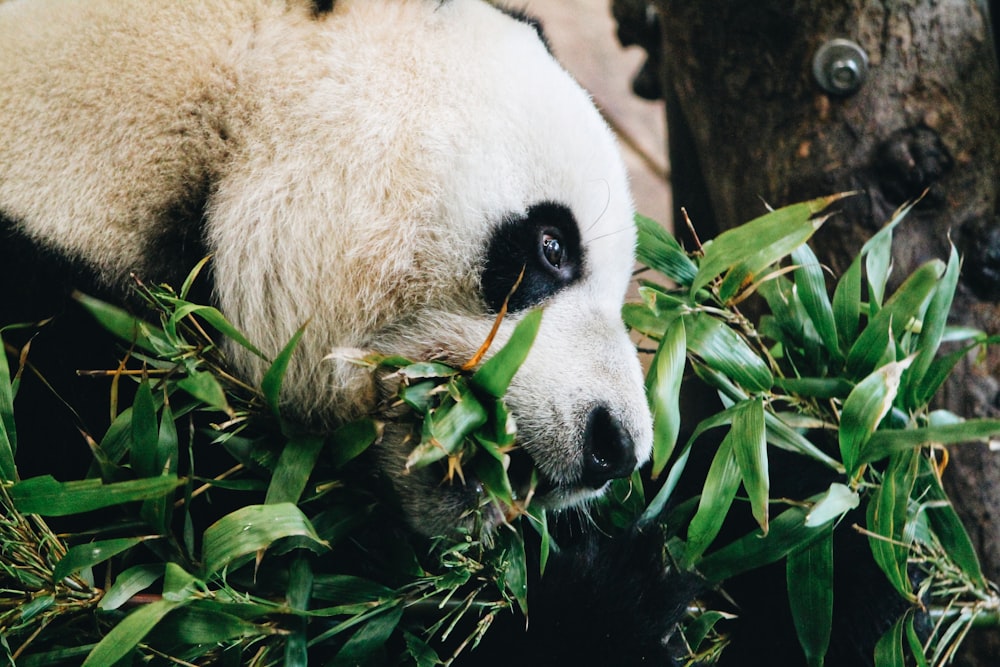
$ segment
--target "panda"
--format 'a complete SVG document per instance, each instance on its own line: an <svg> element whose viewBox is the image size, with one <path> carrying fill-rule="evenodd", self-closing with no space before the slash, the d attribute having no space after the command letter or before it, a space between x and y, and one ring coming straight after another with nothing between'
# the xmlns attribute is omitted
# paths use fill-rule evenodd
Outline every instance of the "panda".
<svg viewBox="0 0 1000 667"><path fill-rule="evenodd" d="M544 308L539 335L505 396L517 425L518 443L541 479L533 504L554 510L585 506L650 458L652 432L640 364L619 315L632 268L636 234L626 174L614 137L587 95L555 61L536 22L480 0L200 0L8 0L0 2L0 326L56 316L32 341L33 350L46 348L46 373L70 404L104 411L91 386L70 377L74 368L108 368L80 343L87 317L67 296L76 288L128 305L130 274L177 285L200 258L212 255L209 298L253 343L272 357L307 323L282 388L283 411L320 430L370 413L393 387L335 350L365 350L463 364L476 354L509 297L493 350L499 349L526 311ZM675 580L662 565L662 544L613 546L598 534L556 559L542 586L520 664L573 657L613 664L672 663L664 640L690 598L690 583ZM467 475L463 484L442 485L439 470L404 470L411 444L387 431L377 447L377 468L393 487L412 530L427 537L469 527L469 510L481 504L483 486ZM45 408L21 429L19 463L39 474L73 458L51 431L61 421ZM259 383L266 363L235 344L226 353L238 373ZM18 405L44 392L24 377ZM472 664L486 664L490 651L477 651ZM487 513L487 532L504 519Z"/></svg>
<svg viewBox="0 0 1000 667"><path fill-rule="evenodd" d="M251 340L272 357L307 322L281 396L288 410L307 423L330 426L370 412L382 391L372 374L349 360L327 359L336 348L359 349L462 364L479 349L523 266L525 272L493 348L502 343L525 311L545 307L540 332L507 397L524 448L549 490L539 502L554 509L584 503L649 458L651 430L639 362L618 315L632 267L635 233L626 175L612 135L584 92L555 62L533 25L479 1L341 1L327 9L302 2L276 0L142 3L120 0L7 1L0 8L0 207L6 244L30 247L33 256L59 260L75 281L85 277L102 290L123 292L131 272L150 280L179 280L202 254L212 254L215 303ZM406 443L385 443L381 460L417 530L432 535L458 525L477 496L475 484L442 489L436 471L404 474ZM229 352L239 373L259 382L267 362L235 346ZM7 274L3 292L14 291L22 277Z"/></svg>

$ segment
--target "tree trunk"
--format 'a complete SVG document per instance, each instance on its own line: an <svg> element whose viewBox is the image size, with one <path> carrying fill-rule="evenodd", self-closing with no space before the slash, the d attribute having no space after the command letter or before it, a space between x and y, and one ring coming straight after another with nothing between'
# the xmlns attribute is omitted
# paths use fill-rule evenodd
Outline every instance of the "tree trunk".
<svg viewBox="0 0 1000 667"><path fill-rule="evenodd" d="M897 2L866 0L820 3L797 0L656 0L662 27L663 70L676 206L686 207L699 233L706 237L744 222L772 207L844 190L859 190L823 228L813 244L822 261L841 274L860 247L900 204L928 192L895 234L894 276L905 276L929 258L947 258L951 239L964 257L961 282L953 308L953 322L1000 333L1000 221L997 204L1000 145L1000 79L987 5L977 1ZM982 445L954 447L945 482L977 547L988 577L1000 581L1000 454ZM996 416L1000 410L1000 350L994 347L985 359L967 359L944 389L940 405L965 416ZM864 72L864 62L841 55L813 75L814 54L836 37L851 40L867 54L867 76L856 90L851 75ZM995 665L1000 652L1000 633L987 632L971 641L963 665ZM820 79L837 92L823 90Z"/></svg>

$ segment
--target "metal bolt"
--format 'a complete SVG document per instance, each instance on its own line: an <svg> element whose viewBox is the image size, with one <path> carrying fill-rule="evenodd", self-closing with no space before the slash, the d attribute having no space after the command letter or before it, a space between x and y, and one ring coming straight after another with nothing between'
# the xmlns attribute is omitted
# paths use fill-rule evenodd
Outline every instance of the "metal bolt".
<svg viewBox="0 0 1000 667"><path fill-rule="evenodd" d="M825 42L816 52L812 62L813 76L824 91L836 95L848 95L857 91L866 79L868 71L868 55L857 43L847 39L837 38Z"/></svg>

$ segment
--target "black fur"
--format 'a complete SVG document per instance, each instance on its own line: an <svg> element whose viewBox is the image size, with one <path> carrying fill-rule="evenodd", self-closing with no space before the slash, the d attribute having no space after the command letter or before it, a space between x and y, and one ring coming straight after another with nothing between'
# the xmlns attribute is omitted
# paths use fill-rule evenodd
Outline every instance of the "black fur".
<svg viewBox="0 0 1000 667"><path fill-rule="evenodd" d="M658 528L643 531L635 530L627 534L611 537L592 529L553 555L543 576L529 582L528 622L519 614L510 614L497 619L479 647L463 655L461 664L479 667L548 667L554 665L605 665L619 667L648 666L665 667L676 665L685 652L676 628L690 602L702 589L702 582L691 575L680 573L665 559L663 537ZM529 561L529 574L538 570Z"/></svg>
<svg viewBox="0 0 1000 667"><path fill-rule="evenodd" d="M540 304L580 278L584 269L585 259L578 226L572 213L565 205L549 202L532 205L525 214L506 218L493 233L489 243L484 266L481 275L481 290L489 312L498 313L505 299L511 294L508 306L509 312L516 312ZM549 264L542 253L542 238L546 233L558 238L564 252L564 263L557 269ZM523 268L524 276L516 291L511 292Z"/></svg>

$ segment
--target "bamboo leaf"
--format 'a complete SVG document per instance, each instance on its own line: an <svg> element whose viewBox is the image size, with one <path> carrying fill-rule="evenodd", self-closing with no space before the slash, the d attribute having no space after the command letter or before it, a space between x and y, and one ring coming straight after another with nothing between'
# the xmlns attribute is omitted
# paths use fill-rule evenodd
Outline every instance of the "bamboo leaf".
<svg viewBox="0 0 1000 667"><path fill-rule="evenodd" d="M324 443L323 437L315 435L300 435L287 441L282 451L268 486L265 503L269 505L277 503L297 503L306 487L309 478L315 466Z"/></svg>
<svg viewBox="0 0 1000 667"><path fill-rule="evenodd" d="M732 429L720 445L709 469L696 512L689 525L687 535L688 539L682 567L689 569L695 564L717 535L736 495L740 482L740 471L733 453Z"/></svg>
<svg viewBox="0 0 1000 667"><path fill-rule="evenodd" d="M228 640L274 634L275 630L246 621L237 616L196 604L192 604L174 610L158 623L154 631L155 635L180 644L195 645L203 644L208 645L217 644Z"/></svg>
<svg viewBox="0 0 1000 667"><path fill-rule="evenodd" d="M837 483L832 483L826 492L819 497L810 509L805 521L806 527L817 527L822 526L840 517L848 511L859 506L860 498L858 492L843 484Z"/></svg>
<svg viewBox="0 0 1000 667"><path fill-rule="evenodd" d="M377 615L367 620L361 627L344 645L331 662L327 663L331 667L355 667L360 664L368 664L371 657L384 646L398 625L403 613L403 607L399 604L388 607Z"/></svg>
<svg viewBox="0 0 1000 667"><path fill-rule="evenodd" d="M743 402L739 410L734 413L731 432L733 450L743 483L749 497L753 516L766 536L768 530L769 512L769 476L765 434L764 411L762 398L756 398Z"/></svg>
<svg viewBox="0 0 1000 667"><path fill-rule="evenodd" d="M276 417L280 417L280 392L285 375L292 356L305 330L305 324L296 331L296 332L277 356L266 372L261 382L261 388L267 404L271 411Z"/></svg>
<svg viewBox="0 0 1000 667"><path fill-rule="evenodd" d="M175 328L179 322L190 315L196 315L222 334L236 342L246 349L262 359L266 359L265 355L258 349L214 307L190 303L180 299L164 296L164 300L174 305L175 309L170 317L169 325Z"/></svg>
<svg viewBox="0 0 1000 667"><path fill-rule="evenodd" d="M773 378L767 365L736 332L719 320L705 313L695 313L685 318L686 339L689 351L699 356L707 366L733 380L751 392L765 391L772 386Z"/></svg>
<svg viewBox="0 0 1000 667"><path fill-rule="evenodd" d="M947 319L951 308L959 277L960 261L956 248L951 244L950 255L944 274L935 289L923 318L921 331L916 341L916 357L913 364L904 376L904 385L906 389L907 403L912 410L920 407L930 399L930 395L923 395L921 384L939 348L947 326Z"/></svg>
<svg viewBox="0 0 1000 667"><path fill-rule="evenodd" d="M647 394L653 417L653 451L652 478L657 478L664 468L673 451L680 428L680 391L686 357L686 339L684 318L677 316L666 330L647 374Z"/></svg>
<svg viewBox="0 0 1000 667"><path fill-rule="evenodd" d="M832 304L841 350L845 351L850 350L856 341L860 319L861 305L861 282L862 278L861 263L861 256L855 258L848 269L841 277L836 286Z"/></svg>
<svg viewBox="0 0 1000 667"><path fill-rule="evenodd" d="M132 315L123 309L79 292L74 292L73 298L81 304L103 327L126 342L153 354L172 347L162 333L144 321Z"/></svg>
<svg viewBox="0 0 1000 667"><path fill-rule="evenodd" d="M138 644L170 611L184 604L182 601L163 599L140 606L114 626L94 648L83 663L83 667L106 667L114 664L131 653Z"/></svg>
<svg viewBox="0 0 1000 667"><path fill-rule="evenodd" d="M157 469L158 429L156 410L148 378L144 378L140 383L132 406L130 459L131 465L137 476L142 477L154 477L159 475L161 471Z"/></svg>
<svg viewBox="0 0 1000 667"><path fill-rule="evenodd" d="M802 548L823 535L826 530L826 526L809 526L805 525L806 511L803 507L792 507L771 520L769 533L765 537L759 529L740 538L702 558L698 565L698 569L709 582L720 582L742 572L746 572L780 560L794 550Z"/></svg>
<svg viewBox="0 0 1000 667"><path fill-rule="evenodd" d="M413 449L406 461L406 468L421 467L458 452L465 440L471 433L485 424L488 419L488 413L469 388L463 385L458 391L457 398L451 399L429 413L424 421L421 444Z"/></svg>
<svg viewBox="0 0 1000 667"><path fill-rule="evenodd" d="M879 640L876 645L874 652L875 666L880 667L906 667L905 655L903 649L903 637L905 616L899 618Z"/></svg>
<svg viewBox="0 0 1000 667"><path fill-rule="evenodd" d="M820 538L801 549L790 552L786 562L786 585L796 633L809 667L822 667L830 640L833 615L833 530L829 525Z"/></svg>
<svg viewBox="0 0 1000 667"><path fill-rule="evenodd" d="M471 379L473 386L495 398L502 398L513 377L527 356L538 332L541 323L543 310L536 309L526 314L517 324L510 338L504 346L484 363L474 374Z"/></svg>
<svg viewBox="0 0 1000 667"><path fill-rule="evenodd" d="M849 351L846 364L848 374L854 377L861 377L868 374L875 368L885 352L886 342L891 340L891 333L894 328L898 336L904 331L910 321L915 318L937 283L944 269L944 264L937 259L923 265L907 278L878 313L869 322Z"/></svg>
<svg viewBox="0 0 1000 667"><path fill-rule="evenodd" d="M98 606L102 610L111 611L119 608L136 594L146 589L158 580L164 576L164 564L150 564L136 565L121 573L117 576L114 583L103 596Z"/></svg>
<svg viewBox="0 0 1000 667"><path fill-rule="evenodd" d="M16 508L24 514L38 514L42 516L63 516L81 513L129 502L164 496L183 484L184 480L163 476L105 484L99 479L65 482L59 482L47 475L24 480L10 487L10 494Z"/></svg>
<svg viewBox="0 0 1000 667"><path fill-rule="evenodd" d="M942 487L938 476L927 457L921 456L919 475L917 479L917 490L913 495L923 500L924 508L935 535L948 555L976 584L984 589L988 589L976 551L950 500Z"/></svg>
<svg viewBox="0 0 1000 667"><path fill-rule="evenodd" d="M336 429L330 437L331 442L330 453L331 462L334 466L339 467L344 465L358 456L380 438L384 425L371 419L360 419L346 424Z"/></svg>
<svg viewBox="0 0 1000 667"><path fill-rule="evenodd" d="M83 569L103 562L143 542L147 538L136 537L112 539L73 546L66 553L56 564L53 570L53 579L57 581L78 572Z"/></svg>
<svg viewBox="0 0 1000 667"><path fill-rule="evenodd" d="M652 311L647 305L638 303L625 303L622 308L622 318L627 327L651 338L658 340L663 336L667 323L666 319Z"/></svg>
<svg viewBox="0 0 1000 667"><path fill-rule="evenodd" d="M764 256L768 248L774 248L770 255L777 255L773 260L766 262L765 266L788 254L795 247L809 238L823 221L811 218L845 195L834 195L784 207L770 212L736 228L726 231L705 245L703 258L691 286L692 295L724 272L748 260L755 266L768 259Z"/></svg>
<svg viewBox="0 0 1000 667"><path fill-rule="evenodd" d="M176 385L181 389L197 400L228 414L234 414L229 404L226 393L218 379L209 371L197 371L177 380Z"/></svg>
<svg viewBox="0 0 1000 667"><path fill-rule="evenodd" d="M897 591L911 601L916 602L907 573L908 544L905 540L904 535L909 499L916 480L919 456L917 452L911 450L891 456L889 465L884 474L882 484L868 508L867 526L872 535L868 538L875 561Z"/></svg>
<svg viewBox="0 0 1000 667"><path fill-rule="evenodd" d="M949 445L970 442L987 442L1000 435L1000 419L975 419L952 424L901 430L885 430L875 432L868 441L859 460L860 463L878 460L892 454L931 444Z"/></svg>
<svg viewBox="0 0 1000 667"><path fill-rule="evenodd" d="M812 322L825 347L835 359L840 357L836 323L833 308L827 293L825 279L821 265L813 252L808 245L803 244L792 253L792 261L800 266L795 272L795 284L798 295L805 310Z"/></svg>
<svg viewBox="0 0 1000 667"><path fill-rule="evenodd" d="M681 286L690 286L696 275L697 267L673 236L655 221L640 214L635 214L637 230L637 242L636 255L639 262L661 273Z"/></svg>
<svg viewBox="0 0 1000 667"><path fill-rule="evenodd" d="M4 330L0 329L0 482L15 482L18 478L14 455L17 449L17 435L14 417L14 409L13 405L14 393L12 379L2 336Z"/></svg>
<svg viewBox="0 0 1000 667"><path fill-rule="evenodd" d="M217 573L238 558L266 549L278 539L295 536L307 538L321 544L322 542L306 517L295 505L288 503L269 505L252 505L241 508L221 518L205 530L203 541L203 570L207 576Z"/></svg>
<svg viewBox="0 0 1000 667"><path fill-rule="evenodd" d="M903 361L885 365L858 383L844 402L838 435L842 460L850 476L861 463L865 446L879 424L891 408L898 390L902 373L912 361L911 357Z"/></svg>

